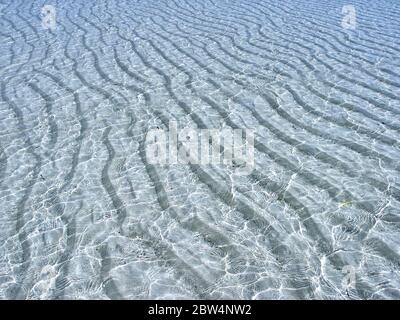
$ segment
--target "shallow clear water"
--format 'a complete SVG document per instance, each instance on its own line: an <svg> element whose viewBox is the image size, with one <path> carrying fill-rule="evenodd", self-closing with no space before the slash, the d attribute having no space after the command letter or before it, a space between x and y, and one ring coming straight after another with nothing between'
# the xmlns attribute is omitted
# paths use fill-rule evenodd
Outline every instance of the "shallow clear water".
<svg viewBox="0 0 400 320"><path fill-rule="evenodd" d="M13 299L160 299L233 299L400 299L400 54L400 5L397 1L245 0L48 1L1 0L0 47L0 298ZM255 130L255 167L250 175L233 175L233 167L213 165L154 165L148 162L144 149L145 132L156 127L166 129L170 120L175 120L181 128L249 128ZM355 28L344 28L342 7L353 4L356 16ZM43 25L43 5L52 5L56 14Z"/></svg>

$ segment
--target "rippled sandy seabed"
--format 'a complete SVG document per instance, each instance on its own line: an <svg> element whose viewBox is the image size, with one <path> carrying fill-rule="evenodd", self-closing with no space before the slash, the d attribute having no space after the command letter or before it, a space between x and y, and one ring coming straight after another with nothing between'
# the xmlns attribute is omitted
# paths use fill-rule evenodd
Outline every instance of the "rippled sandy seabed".
<svg viewBox="0 0 400 320"><path fill-rule="evenodd" d="M0 297L7 299L187 299L350 299L400 299L400 101L400 5L399 1L259 0L237 0L55 1L1 0L0 85ZM185 165L156 166L147 161L144 146L145 132L157 126L166 130L169 120L176 120L180 128L251 128L255 130L255 167L251 175L233 176L231 166ZM353 5L358 16L355 30L342 28L343 5ZM56 29L46 29L42 24L41 8L48 3L56 9Z"/></svg>

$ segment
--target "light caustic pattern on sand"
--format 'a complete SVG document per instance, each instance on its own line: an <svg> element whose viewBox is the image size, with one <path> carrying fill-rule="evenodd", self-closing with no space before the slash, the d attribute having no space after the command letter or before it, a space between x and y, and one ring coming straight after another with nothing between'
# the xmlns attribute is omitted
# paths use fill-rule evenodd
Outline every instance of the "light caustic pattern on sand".
<svg viewBox="0 0 400 320"><path fill-rule="evenodd" d="M0 41L0 298L56 299L231 298L275 299L336 298L400 298L400 160L400 58L400 6L397 1L245 0L47 1L1 0ZM157 127L165 131L170 121L176 121L180 128L215 129L254 129L254 170L248 175L235 176L230 167L193 164L155 165L146 160L145 133ZM357 25L343 28L343 6L354 6ZM55 8L55 23L43 19L45 4Z"/></svg>

